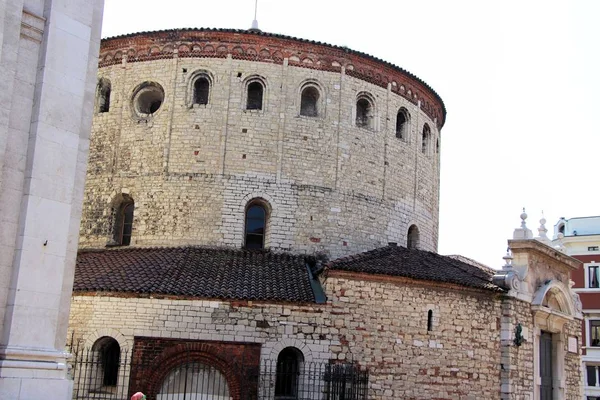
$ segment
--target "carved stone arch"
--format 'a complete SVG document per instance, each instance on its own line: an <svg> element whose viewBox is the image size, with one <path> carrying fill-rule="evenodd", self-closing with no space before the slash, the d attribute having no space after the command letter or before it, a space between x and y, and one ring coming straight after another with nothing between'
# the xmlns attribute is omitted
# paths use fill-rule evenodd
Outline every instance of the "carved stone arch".
<svg viewBox="0 0 600 400"><path fill-rule="evenodd" d="M270 351L265 352L264 357L265 355L266 360L272 360L273 362L277 362L278 356L284 349L289 347L296 348L301 351L304 357L304 363L310 363L315 361L313 354L309 346L304 342L298 339L292 338L285 338L277 341L270 349Z"/></svg>
<svg viewBox="0 0 600 400"><path fill-rule="evenodd" d="M560 312L568 316L575 316L577 312L570 291L566 285L559 281L555 280L551 280L538 289L534 295L532 306L537 306Z"/></svg>
<svg viewBox="0 0 600 400"><path fill-rule="evenodd" d="M102 328L92 332L84 337L84 349L91 349L96 342L103 337L110 337L116 340L119 345L121 350L127 350L132 348L132 342L127 339L121 332L116 329L110 328Z"/></svg>

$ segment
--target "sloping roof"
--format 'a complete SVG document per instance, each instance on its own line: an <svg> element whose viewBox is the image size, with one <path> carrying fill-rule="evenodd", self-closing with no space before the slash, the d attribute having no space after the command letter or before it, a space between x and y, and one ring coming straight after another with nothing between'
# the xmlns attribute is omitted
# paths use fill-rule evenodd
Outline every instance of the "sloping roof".
<svg viewBox="0 0 600 400"><path fill-rule="evenodd" d="M301 302L316 302L306 265L306 257L262 251L249 251L237 249L196 247L187 247L153 248L128 248L80 251L77 257L74 286L74 292L95 292L99 291L148 294L189 296L193 297L246 300L263 300Z"/></svg>
<svg viewBox="0 0 600 400"><path fill-rule="evenodd" d="M453 258L422 250L410 249L400 246L391 245L355 255L338 259L327 264L326 269L372 274L405 277L422 280L457 284L463 286L500 292L504 290L492 283L492 273L483 269Z"/></svg>
<svg viewBox="0 0 600 400"><path fill-rule="evenodd" d="M482 263L473 259L460 255L454 254L456 255L450 255L446 256L449 257L477 267L489 273L494 274L498 271L497 270Z"/></svg>

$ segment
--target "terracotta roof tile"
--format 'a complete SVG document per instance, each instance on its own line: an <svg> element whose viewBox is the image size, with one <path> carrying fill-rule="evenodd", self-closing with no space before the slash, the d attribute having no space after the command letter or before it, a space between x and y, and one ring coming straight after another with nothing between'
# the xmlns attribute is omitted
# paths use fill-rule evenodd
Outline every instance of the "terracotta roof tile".
<svg viewBox="0 0 600 400"><path fill-rule="evenodd" d="M77 258L74 286L75 292L103 291L188 296L206 298L249 300L263 300L305 302L314 302L315 299L306 267L306 257L300 256L259 251L248 251L236 249L196 247L184 247L158 248L127 248L85 251L80 251Z"/></svg>
<svg viewBox="0 0 600 400"><path fill-rule="evenodd" d="M373 274L405 277L422 280L451 283L475 288L501 292L501 288L492 283L493 272L488 271L457 259L422 250L410 249L400 246L392 245L332 261L326 265L326 269Z"/></svg>

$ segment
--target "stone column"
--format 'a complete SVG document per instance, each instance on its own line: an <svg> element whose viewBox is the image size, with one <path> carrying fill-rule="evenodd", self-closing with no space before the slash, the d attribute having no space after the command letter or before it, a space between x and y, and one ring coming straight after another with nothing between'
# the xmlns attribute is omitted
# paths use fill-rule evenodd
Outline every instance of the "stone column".
<svg viewBox="0 0 600 400"><path fill-rule="evenodd" d="M0 85L0 325L0 399L70 399L72 383L67 377L65 343L73 278L94 99L103 6L103 0L0 0L0 71L2 78Z"/></svg>

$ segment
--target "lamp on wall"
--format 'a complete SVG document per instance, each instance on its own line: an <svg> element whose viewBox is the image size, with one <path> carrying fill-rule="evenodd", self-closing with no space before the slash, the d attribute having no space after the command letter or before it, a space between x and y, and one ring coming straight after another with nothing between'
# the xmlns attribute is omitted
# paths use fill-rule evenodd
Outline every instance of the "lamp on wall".
<svg viewBox="0 0 600 400"><path fill-rule="evenodd" d="M525 340L522 334L522 328L523 330L521 323L517 323L516 327L515 328L515 336L514 341L513 341L516 346L521 346L521 345L524 341Z"/></svg>

